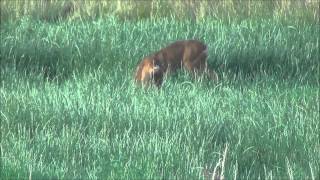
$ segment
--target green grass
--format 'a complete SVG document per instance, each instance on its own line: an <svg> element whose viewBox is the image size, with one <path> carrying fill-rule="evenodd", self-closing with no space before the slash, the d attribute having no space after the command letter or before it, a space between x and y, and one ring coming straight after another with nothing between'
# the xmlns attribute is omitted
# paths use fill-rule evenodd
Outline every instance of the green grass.
<svg viewBox="0 0 320 180"><path fill-rule="evenodd" d="M70 76L74 70L81 72L99 68L112 71L115 66L122 66L121 70L125 73L131 70L144 55L159 49L169 43L178 39L199 39L208 44L210 53L209 61L216 69L221 65L234 72L243 72L247 74L252 74L263 71L273 73L280 73L284 78L295 76L312 78L316 81L315 76L318 72L318 64L319 29L317 24L306 24L283 23L269 20L248 20L237 23L225 23L208 19L196 23L188 21L178 21L166 19L131 22L121 22L114 18L89 22L75 22L54 24L35 21L25 18L13 24L4 24L1 28L1 40L2 64L14 64L16 68L34 66L43 68L49 77L59 75Z"/></svg>
<svg viewBox="0 0 320 180"><path fill-rule="evenodd" d="M266 20L248 20L237 23L228 23L207 19L196 23L164 19L133 22L122 22L114 18L89 22L78 22L46 23L25 18L15 23L1 25L1 90L0 94L1 104L1 179L46 179L50 178L67 179L203 179L205 169L211 173L224 150L225 145L229 144L225 167L225 178L230 179L236 176L239 179L291 179L319 179L320 164L319 79L319 47L318 26L312 23L295 24ZM219 73L221 80L217 85L204 79L194 80L183 72L168 78L160 91L154 88L144 89L137 87L131 79L136 66L142 57L175 40L197 38L209 45L209 62Z"/></svg>
<svg viewBox="0 0 320 180"><path fill-rule="evenodd" d="M249 18L285 20L285 21L292 20L302 22L315 22L319 23L319 4L317 0L298 0L274 1L256 0L252 1L248 0L241 1L229 0L217 1L219 0L209 1L186 1L182 0L172 1L146 0L95 0L83 0L79 1L75 0L26 0L22 1L16 0L2 0L0 3L1 12L0 17L1 22L8 21L13 21L25 16L29 16L46 21L55 22L62 20L90 20L107 17L111 15L116 16L123 20L137 20L153 18L154 19L166 17L172 17L176 19L191 19L195 21L210 17L216 19L228 21L241 20Z"/></svg>

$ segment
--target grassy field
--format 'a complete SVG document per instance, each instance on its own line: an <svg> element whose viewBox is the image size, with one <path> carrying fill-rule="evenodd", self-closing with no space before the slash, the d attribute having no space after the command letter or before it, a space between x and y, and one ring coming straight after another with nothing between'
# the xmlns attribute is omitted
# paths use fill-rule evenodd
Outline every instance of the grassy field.
<svg viewBox="0 0 320 180"><path fill-rule="evenodd" d="M113 16L107 18L88 21L43 22L26 17L16 21L1 23L0 67L1 71L0 99L1 135L1 179L201 179L210 178L228 144L224 167L225 179L318 179L320 174L319 69L319 23L287 21L272 19L248 19L234 22L208 18L197 21L183 21L167 18L149 19L133 21L123 21ZM182 71L172 77L168 77L160 91L154 88L144 89L137 87L132 79L135 68L142 57L177 39L202 39L209 47L209 64L216 69L221 79L217 84L204 79L193 79L186 73Z"/></svg>
<svg viewBox="0 0 320 180"><path fill-rule="evenodd" d="M49 22L68 19L94 19L106 17L112 15L124 20L129 20L146 19L150 18L155 19L162 17L173 17L176 19L186 19L199 20L208 17L230 21L239 20L249 18L273 18L285 20L306 21L315 21L319 22L319 0L283 0L279 1L275 0L271 1L259 0L214 0L210 1L198 0L170 0L172 1L149 0L71 0L1 0L0 5L1 11L0 20L3 21L18 19L26 15L36 19L41 19Z"/></svg>

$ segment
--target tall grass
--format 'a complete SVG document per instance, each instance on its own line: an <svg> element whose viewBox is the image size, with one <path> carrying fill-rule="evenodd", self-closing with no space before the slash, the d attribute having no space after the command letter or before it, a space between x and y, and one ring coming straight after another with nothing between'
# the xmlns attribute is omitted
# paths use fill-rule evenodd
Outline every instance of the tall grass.
<svg viewBox="0 0 320 180"><path fill-rule="evenodd" d="M123 21L116 16L90 21L63 21L54 23L26 17L10 22L2 22L0 33L0 80L1 154L0 179L199 179L212 178L213 174L222 174L220 170L215 171L217 165L224 156L224 178L229 179L319 179L320 164L319 79L319 26L313 21L283 21L279 19L248 19L227 21L220 19L205 18L195 21L187 19L183 21L170 18L155 18L133 21ZM222 80L215 84L204 79L193 79L184 72L168 77L160 90L154 88L144 89L136 86L131 79L136 66L142 57L175 40L194 38L204 41L209 47L209 64L217 70ZM9 5L9 1L1 1L2 5Z"/></svg>
<svg viewBox="0 0 320 180"><path fill-rule="evenodd" d="M143 90L135 87L130 77L125 77L118 68L111 73L97 70L87 74L75 76L59 84L46 81L39 75L21 73L10 69L1 70L2 83L1 92L1 124L2 169L2 179L19 178L61 178L65 179L76 178L88 179L105 178L147 179L162 178L195 179L204 177L204 170L212 172L226 144L230 144L225 173L226 178L236 177L241 179L252 178L282 179L292 176L299 179L319 178L320 159L319 154L319 86L309 85L302 85L296 82L281 81L277 78L261 77L248 84L247 79L229 80L223 81L217 86L199 82L189 82L187 78L181 81L168 80L161 90ZM288 164L291 170L289 175L287 169Z"/></svg>
<svg viewBox="0 0 320 180"><path fill-rule="evenodd" d="M168 19L156 20L148 20L136 22L122 22L115 18L90 22L65 22L58 24L44 23L27 18L1 27L1 52L2 56L1 63L10 65L14 64L16 68L28 69L40 66L49 76L61 75L68 76L75 70L80 72L93 69L102 68L107 71L112 69L116 66L123 66L121 70L128 74L133 72L127 70L132 70L141 58L151 52L156 50L177 39L200 39L209 45L209 63L218 70L240 72L254 76L258 72L271 73L277 73L284 78L297 76L303 79L307 78L316 80L319 66L318 56L319 38L317 25L309 24L285 24L268 20L249 20L230 24L219 21L205 20L196 23L188 21L182 22Z"/></svg>
<svg viewBox="0 0 320 180"><path fill-rule="evenodd" d="M232 0L200 1L192 0L186 1L182 0L170 1L146 0L101 0L97 1L87 0L26 0L22 1L18 0L4 0L0 2L1 8L1 21L18 19L24 16L30 16L34 18L38 18L49 21L56 21L59 19L94 19L113 15L123 19L140 19L149 18L172 17L179 19L188 19L197 20L210 17L216 19L230 21L230 19L261 18L301 21L310 21L319 22L319 10L318 1L312 0L286 0L278 1L248 0L242 1Z"/></svg>

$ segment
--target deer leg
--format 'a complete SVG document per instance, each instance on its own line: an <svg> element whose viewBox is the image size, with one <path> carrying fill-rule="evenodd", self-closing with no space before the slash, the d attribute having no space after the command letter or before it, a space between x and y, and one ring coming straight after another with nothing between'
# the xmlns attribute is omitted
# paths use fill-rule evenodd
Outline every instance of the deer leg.
<svg viewBox="0 0 320 180"><path fill-rule="evenodd" d="M186 69L191 72L195 75L201 72L204 72L206 68L206 63L207 53L208 52L204 51L203 52L199 54L196 58L192 59L186 59L186 58L183 60L185 69ZM186 55L185 57L191 57L187 55Z"/></svg>

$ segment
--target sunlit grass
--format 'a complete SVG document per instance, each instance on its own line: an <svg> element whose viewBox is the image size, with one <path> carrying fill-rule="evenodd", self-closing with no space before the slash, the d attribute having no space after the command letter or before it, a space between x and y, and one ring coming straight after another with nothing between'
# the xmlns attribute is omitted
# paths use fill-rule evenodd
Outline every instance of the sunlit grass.
<svg viewBox="0 0 320 180"><path fill-rule="evenodd" d="M165 19L155 21L151 20L136 22L128 22L122 23L113 18L91 22L80 22L53 24L37 22L26 18L15 24L7 24L1 28L2 41L0 49L3 55L2 63L13 65L17 68L34 66L43 68L47 76L54 76L58 74L68 76L75 70L80 72L100 68L111 73L113 68L120 66L123 73L132 73L131 71L142 57L160 48L177 39L200 39L209 45L209 61L218 71L220 66L236 72L240 71L251 74L263 72L280 73L284 78L297 75L304 79L312 77L317 73L318 63L318 48L319 44L318 29L316 25L308 24L283 24L268 20L258 21L247 20L240 23L226 24L222 22L206 20L198 23L176 21Z"/></svg>
<svg viewBox="0 0 320 180"><path fill-rule="evenodd" d="M121 22L114 18L90 22L66 22L53 24L24 19L16 23L1 26L1 115L1 153L2 171L0 179L34 178L45 179L51 178L68 179L72 178L91 179L203 179L206 172L212 173L227 144L229 145L225 166L225 178L230 179L235 176L241 179L255 179L259 177L269 179L318 179L320 167L319 145L319 93L318 28L311 24L287 24L271 21L246 21L228 24L218 21L205 20L196 24L186 21L182 22L166 19L131 22ZM133 83L132 76L136 65L142 57L175 40L197 38L209 45L209 62L219 73L221 81L217 83L193 79L183 72L167 79L160 90L155 88L143 89Z"/></svg>
<svg viewBox="0 0 320 180"><path fill-rule="evenodd" d="M124 79L122 83L114 82L119 80L100 72L93 73L80 77L75 77L59 85L31 78L19 77L19 73L6 71L2 76L8 76L1 93L2 107L2 140L4 170L17 170L19 176L26 177L28 168L43 176L90 178L97 177L122 178L151 178L162 177L197 178L202 176L202 169L206 166L212 167L216 164L225 144L229 142L230 148L226 168L227 177L233 177L236 166L239 177L252 177L273 175L287 177L286 166L286 158L293 163L294 177L311 178L310 167L316 172L319 168L319 155L316 150L319 146L319 114L317 110L319 106L317 88L311 85L302 85L277 81L273 83L263 80L256 81L247 86L244 78L240 86L223 80L218 86L209 87L204 84L168 81L162 90L143 90L135 87L129 79ZM4 178L9 174L4 173Z"/></svg>

